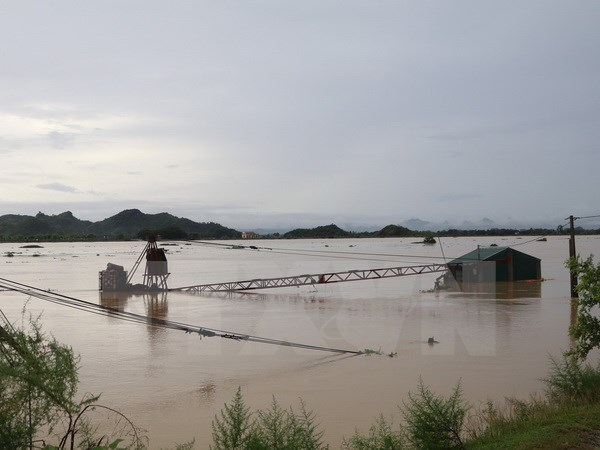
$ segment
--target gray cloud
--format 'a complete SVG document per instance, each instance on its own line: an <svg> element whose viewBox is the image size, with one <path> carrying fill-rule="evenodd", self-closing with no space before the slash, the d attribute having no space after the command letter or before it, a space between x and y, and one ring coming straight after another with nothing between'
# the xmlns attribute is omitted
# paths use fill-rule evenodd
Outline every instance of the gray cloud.
<svg viewBox="0 0 600 450"><path fill-rule="evenodd" d="M596 213L595 183L600 157L593 144L599 140L600 105L600 59L594 56L600 37L600 3L582 0L576 6L559 0L508 1L501 4L460 0L448 3L340 0L324 2L284 2L268 0L255 4L182 1L165 10L163 2L151 0L139 5L108 0L102 9L91 3L58 0L49 5L15 1L0 17L0 40L4 57L0 82L0 150L4 173L16 173L26 168L33 178L11 177L10 195L27 204L39 201L27 187L54 179L68 179L74 186L86 186L85 193L65 185L44 188L102 198L117 205L187 211L204 220L301 222L300 217L317 217L325 222L347 217L359 222L394 221L418 216L431 221L501 219L508 216L536 219L555 216L558 209L569 213L576 197L580 215ZM253 205L245 209L203 209L197 205ZM556 183L556 173L577 173L571 183Z"/></svg>
<svg viewBox="0 0 600 450"><path fill-rule="evenodd" d="M479 194L473 193L451 193L447 194L441 195L435 198L436 202L444 203L449 202L462 202L466 200L470 200L477 199L481 197Z"/></svg>
<svg viewBox="0 0 600 450"><path fill-rule="evenodd" d="M69 193L78 193L80 192L77 188L60 183L56 182L51 183L39 184L35 187L46 190L50 190Z"/></svg>
<svg viewBox="0 0 600 450"><path fill-rule="evenodd" d="M76 135L72 133L68 133L53 131L48 133L47 133L46 137L48 140L51 147L57 149L63 149L68 147L72 145Z"/></svg>

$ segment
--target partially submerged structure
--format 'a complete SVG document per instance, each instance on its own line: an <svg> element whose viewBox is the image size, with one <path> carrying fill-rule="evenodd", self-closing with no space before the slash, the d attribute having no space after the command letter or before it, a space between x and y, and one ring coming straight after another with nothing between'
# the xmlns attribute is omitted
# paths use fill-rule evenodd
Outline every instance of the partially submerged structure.
<svg viewBox="0 0 600 450"><path fill-rule="evenodd" d="M455 280L459 283L501 282L508 281L541 280L541 260L535 257L516 250L510 247L495 247L480 247L460 257L448 262L448 267Z"/></svg>
<svg viewBox="0 0 600 450"><path fill-rule="evenodd" d="M152 236L129 273L121 266L110 263L107 264L107 268L99 273L99 284L100 291L130 291L134 290L141 291L166 291L168 288L167 283L167 279L169 275L168 266L165 250L157 246L155 237ZM131 284L132 278L143 259L147 259L143 278L143 284Z"/></svg>
<svg viewBox="0 0 600 450"><path fill-rule="evenodd" d="M127 277L128 273L124 269L124 267L113 263L108 263L107 268L99 273L99 290L104 291L121 291L126 290L127 284Z"/></svg>

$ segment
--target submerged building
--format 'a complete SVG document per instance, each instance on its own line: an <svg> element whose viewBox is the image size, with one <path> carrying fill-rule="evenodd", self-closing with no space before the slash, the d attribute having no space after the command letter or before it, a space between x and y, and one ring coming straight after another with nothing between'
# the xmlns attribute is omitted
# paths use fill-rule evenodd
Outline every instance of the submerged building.
<svg viewBox="0 0 600 450"><path fill-rule="evenodd" d="M459 283L467 283L536 280L541 280L541 260L535 257L508 247L492 246L494 247L480 247L460 257L448 262L448 267L454 278Z"/></svg>

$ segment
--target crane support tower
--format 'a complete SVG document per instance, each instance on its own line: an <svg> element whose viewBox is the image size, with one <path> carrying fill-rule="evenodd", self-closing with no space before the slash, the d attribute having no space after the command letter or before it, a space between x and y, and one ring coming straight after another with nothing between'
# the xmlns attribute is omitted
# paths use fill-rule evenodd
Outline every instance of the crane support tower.
<svg viewBox="0 0 600 450"><path fill-rule="evenodd" d="M100 272L100 291L130 291L134 290L138 291L164 291L168 290L167 279L169 275L167 258L164 249L158 248L155 237L151 235L146 246L140 255L129 273L120 266L109 263L106 270ZM143 284L131 284L134 275L139 266L145 258L146 264L143 277Z"/></svg>
<svg viewBox="0 0 600 450"><path fill-rule="evenodd" d="M167 259L164 249L158 248L155 237L150 237L146 249L146 266L143 278L143 284L150 290L168 290L167 279L169 275Z"/></svg>

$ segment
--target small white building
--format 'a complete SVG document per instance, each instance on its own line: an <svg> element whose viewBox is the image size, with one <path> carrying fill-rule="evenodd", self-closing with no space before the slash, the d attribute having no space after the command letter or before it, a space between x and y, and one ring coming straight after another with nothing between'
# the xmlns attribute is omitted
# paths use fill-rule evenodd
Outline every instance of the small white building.
<svg viewBox="0 0 600 450"><path fill-rule="evenodd" d="M259 237L260 236L256 233L251 231L246 231L242 232L242 239L255 239Z"/></svg>

